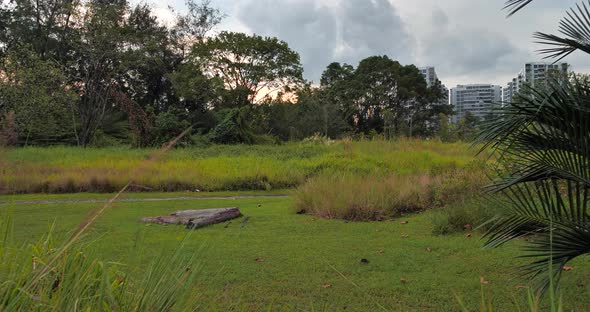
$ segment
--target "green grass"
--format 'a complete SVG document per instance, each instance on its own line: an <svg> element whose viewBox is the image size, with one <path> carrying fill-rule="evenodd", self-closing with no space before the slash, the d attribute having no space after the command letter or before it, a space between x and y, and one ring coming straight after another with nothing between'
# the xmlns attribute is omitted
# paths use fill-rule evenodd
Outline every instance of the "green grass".
<svg viewBox="0 0 590 312"><path fill-rule="evenodd" d="M271 307L275 310L323 310L378 311L382 308L395 311L456 311L460 309L456 296L460 296L464 304L472 310L478 310L480 299L480 275L490 282L496 311L515 311L514 299L524 309L527 303L527 290L514 288L525 283L517 277L514 258L518 253L518 242L499 249L481 249L482 243L477 234L468 239L463 233L447 236L432 236L432 212L406 216L407 224L400 224L400 220L368 223L325 219L292 213L294 203L291 198L256 198L258 199L119 203L100 218L84 241L103 260L126 264L122 269L134 276L141 276L147 263L162 252L173 253L184 240L182 252L195 257L195 267L200 267L195 281L203 310L241 310L256 311ZM0 206L2 213L13 209L15 228L14 235L18 242L34 242L55 222L57 236L67 236L96 204L51 204L47 205L30 205ZM249 220L242 226L243 219L190 232L181 227L140 224L136 221L138 217L166 214L179 209L212 208L238 205ZM573 263L574 270L564 274L560 290L565 310L590 311L590 264L586 257ZM362 258L369 259L369 264L360 264ZM408 283L399 282L403 277ZM261 257L265 262L256 262Z"/></svg>
<svg viewBox="0 0 590 312"><path fill-rule="evenodd" d="M325 174L346 173L357 175L386 174L402 175L424 173L437 168L462 167L473 161L475 151L469 149L467 143L445 144L433 141L404 140L396 142L382 141L340 142L329 145L306 143L293 143L276 146L214 146L206 148L177 149L169 152L159 161L140 171L133 177L136 185L132 189L139 191L221 191L270 190L296 187L304 183L308 178ZM0 194L33 193L115 192L125 185L134 171L155 150L143 150L119 148L93 149L80 149L73 147L54 147L50 148L25 148L0 150Z"/></svg>

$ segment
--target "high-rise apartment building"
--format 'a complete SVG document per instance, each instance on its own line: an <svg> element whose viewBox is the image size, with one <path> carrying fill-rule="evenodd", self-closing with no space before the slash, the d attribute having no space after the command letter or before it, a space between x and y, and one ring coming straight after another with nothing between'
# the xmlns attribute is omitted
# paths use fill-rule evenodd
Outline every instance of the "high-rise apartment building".
<svg viewBox="0 0 590 312"><path fill-rule="evenodd" d="M557 64L538 62L525 63L524 68L519 73L512 81L508 83L506 88L504 88L503 101L505 103L510 103L515 95L522 90L523 86L526 84L532 87L539 86L545 83L551 77L558 79L567 79L569 67L568 63L555 63Z"/></svg>
<svg viewBox="0 0 590 312"><path fill-rule="evenodd" d="M501 105L502 97L502 87L500 86L488 84L470 84L468 85L459 85L456 87L451 89L451 105L453 105L456 114L452 117L452 121L456 122L463 118L467 112L468 112L480 119L484 119L493 113L495 107L499 107Z"/></svg>
<svg viewBox="0 0 590 312"><path fill-rule="evenodd" d="M440 101L435 104L448 105L449 103L449 89L445 85L440 82L436 73L435 67L429 66L427 67L423 67L419 68L420 72L426 81L428 87L431 87L437 85L437 83L440 83L440 88L443 95Z"/></svg>

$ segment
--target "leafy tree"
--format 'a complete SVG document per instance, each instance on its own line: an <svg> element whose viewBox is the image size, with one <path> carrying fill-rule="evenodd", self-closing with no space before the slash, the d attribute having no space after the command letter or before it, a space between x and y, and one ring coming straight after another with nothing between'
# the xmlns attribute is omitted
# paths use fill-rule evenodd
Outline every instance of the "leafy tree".
<svg viewBox="0 0 590 312"><path fill-rule="evenodd" d="M590 215L588 211L590 184L589 119L590 87L586 80L575 80L564 82L554 81L541 88L529 88L525 95L517 97L512 104L504 108L502 118L495 118L485 125L479 140L498 154L505 173L500 175L492 187L492 191L503 194L507 205L512 207L509 213L496 218L488 235L487 246L496 247L514 239L534 234L527 248L527 256L538 257L536 261L524 267L526 273L532 278L539 279L541 290L549 285L549 274L559 279L564 265L577 257L590 254ZM584 3L571 11L561 22L560 32L566 37L538 33L534 36L550 46L542 51L549 57L560 59L577 50L590 53L586 29L590 28L590 12ZM533 0L510 0L506 3L512 15Z"/></svg>
<svg viewBox="0 0 590 312"><path fill-rule="evenodd" d="M77 110L79 119L78 130L76 134L77 141L79 146L86 147L91 141L95 133L100 126L107 110L111 97L118 89L117 78L121 63L121 48L123 44L123 27L126 4L123 0L116 3L103 3L99 1L93 1L86 7L82 20L82 34L76 41L72 67L76 70L72 83L74 89L80 96Z"/></svg>
<svg viewBox="0 0 590 312"><path fill-rule="evenodd" d="M445 114L443 113L439 113L438 116L438 127L436 132L436 136L443 142L452 142L456 140L456 134L453 128L453 124L449 121L449 117Z"/></svg>
<svg viewBox="0 0 590 312"><path fill-rule="evenodd" d="M46 60L51 58L58 59L62 59L67 52L68 45L64 43L64 39L70 35L76 25L74 21L76 13L81 5L79 1L65 0L9 0L0 3L0 56L5 55L10 50L20 45L26 45L31 47L42 59Z"/></svg>
<svg viewBox="0 0 590 312"><path fill-rule="evenodd" d="M74 137L74 127L72 118L75 113L74 104L76 100L75 94L66 88L66 79L62 73L52 62L43 60L32 51L23 47L16 50L12 50L1 62L0 72L4 72L4 79L0 80L0 115L9 112L14 112L18 131L18 136L24 140L23 144L37 143L42 144L71 143Z"/></svg>
<svg viewBox="0 0 590 312"><path fill-rule="evenodd" d="M179 65L176 71L170 74L169 77L176 95L179 97L179 107L185 110L188 114L188 118L197 131L208 132L214 125L214 121L212 109L218 107L223 93L223 82L217 78L210 79L204 75L196 65L191 63Z"/></svg>
<svg viewBox="0 0 590 312"><path fill-rule="evenodd" d="M412 135L417 123L422 122L427 119L422 116L431 97L426 82L414 65L404 66L386 56L374 56L362 60L354 71L351 66L334 63L329 66L322 76L322 85L328 97L339 105L351 127L360 132L369 133L372 129L382 133L385 128L396 134ZM388 116L386 125L384 115Z"/></svg>
<svg viewBox="0 0 590 312"><path fill-rule="evenodd" d="M226 109L219 112L220 121L211 134L211 140L216 143L225 144L234 144L243 143L250 144L254 143L254 134L252 131L252 125L250 122L251 107L246 106L245 107L239 108Z"/></svg>
<svg viewBox="0 0 590 312"><path fill-rule="evenodd" d="M330 87L340 82L352 79L354 72L354 67L345 63L341 64L336 62L330 64L322 74L320 81L322 87Z"/></svg>
<svg viewBox="0 0 590 312"><path fill-rule="evenodd" d="M338 105L330 100L322 90L315 90L310 88L306 88L298 92L298 101L296 105L297 113L297 120L296 124L299 131L299 139L308 138L315 134L320 134L326 137L333 138L339 138L350 129L345 119L342 111Z"/></svg>
<svg viewBox="0 0 590 312"><path fill-rule="evenodd" d="M470 112L466 112L463 118L459 120L456 126L456 130L455 130L457 138L462 141L471 141L475 139L477 135L478 131L479 118L474 115Z"/></svg>
<svg viewBox="0 0 590 312"><path fill-rule="evenodd" d="M293 87L303 82L302 75L303 71L298 54L290 49L286 43L275 38L229 32L222 32L217 36L205 41L196 43L193 47L191 59L194 63L200 65L203 72L210 77L220 77L224 82L225 86L232 98L242 99L238 106L259 101L277 92L287 92Z"/></svg>

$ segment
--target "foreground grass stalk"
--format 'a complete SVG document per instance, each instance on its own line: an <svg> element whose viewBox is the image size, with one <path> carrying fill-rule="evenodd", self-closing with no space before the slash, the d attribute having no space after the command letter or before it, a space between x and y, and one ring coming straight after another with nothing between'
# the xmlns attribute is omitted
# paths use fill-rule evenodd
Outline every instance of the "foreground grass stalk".
<svg viewBox="0 0 590 312"><path fill-rule="evenodd" d="M158 160L173 147L183 137L191 131L192 127L191 126L175 138L170 141L161 149L155 152L141 165L136 168L133 173L129 182L114 196L105 204L101 207L92 211L89 215L79 226L70 238L60 250L45 264L43 269L38 273L29 285L33 289L46 274L52 270L52 267L58 259L78 241L89 227L108 209L112 207L113 203L122 196L133 182L133 178L150 164Z"/></svg>

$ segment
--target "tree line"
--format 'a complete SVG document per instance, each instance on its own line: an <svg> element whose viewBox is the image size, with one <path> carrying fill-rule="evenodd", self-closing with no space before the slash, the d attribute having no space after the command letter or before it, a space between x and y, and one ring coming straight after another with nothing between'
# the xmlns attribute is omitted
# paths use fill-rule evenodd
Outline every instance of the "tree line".
<svg viewBox="0 0 590 312"><path fill-rule="evenodd" d="M190 134L181 144L203 144L264 143L303 139L317 134L332 138L347 136L432 137L447 133L449 138L460 138L448 126L448 117L452 112L450 105L438 104L443 96L440 85L429 86L414 65L404 65L386 56L370 56L355 66L333 62L327 66L318 85L305 80L299 55L287 43L276 38L224 31L211 35L211 31L225 16L207 0L187 0L187 13L177 13L173 23L161 23L149 4L132 5L125 0L11 0L0 5L0 141L5 145L46 145L61 144L82 146L131 145L137 147L158 146L192 126Z"/></svg>

